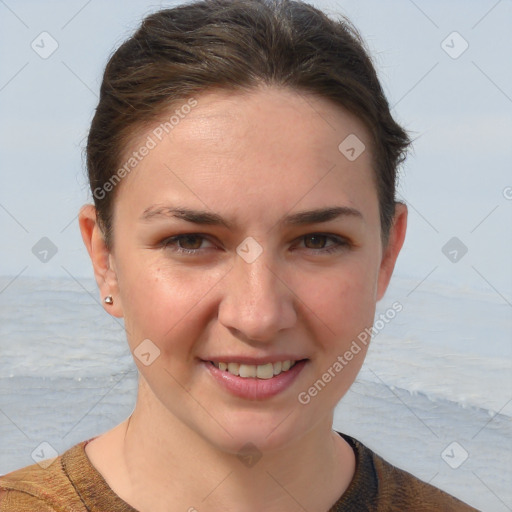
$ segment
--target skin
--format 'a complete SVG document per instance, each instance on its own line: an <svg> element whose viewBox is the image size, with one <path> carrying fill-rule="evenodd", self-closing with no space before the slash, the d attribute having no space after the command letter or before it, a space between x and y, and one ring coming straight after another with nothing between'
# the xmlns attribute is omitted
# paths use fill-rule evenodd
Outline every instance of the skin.
<svg viewBox="0 0 512 512"><path fill-rule="evenodd" d="M85 205L78 216L83 239L91 258L102 298L112 294L115 304L105 307L110 314L124 319L131 352L147 338L160 349L160 354L148 367L133 357L141 375L135 411L128 420L88 444L86 454L113 490L123 499L141 512L199 510L218 511L326 511L345 491L355 472L355 456L349 445L332 430L333 410L355 379L366 354L365 348L306 406L296 398L318 380L364 329L373 325L376 302L383 297L405 237L407 207L399 202L387 247L382 247L377 192L373 179L370 136L360 120L329 101L283 88L267 87L247 93L216 91L197 96L198 104L117 186L113 225L114 241L111 252L107 249L92 205ZM221 388L198 361L221 354L259 357L285 354L309 360L290 388L264 401L238 398ZM236 225L231 231L222 226L199 225L166 215L142 222L139 217L151 205L178 205L216 213ZM326 222L295 226L279 223L285 215L328 206L345 206L358 210L362 216L343 216ZM349 161L337 147L350 134L356 134L367 148L354 162ZM250 264L240 257L235 250L248 237L254 238L264 251ZM242 464L236 453L250 441L263 456L252 468ZM181 247L196 251L195 255L176 253L177 244L165 247L160 242L175 235L200 233L204 238L181 239ZM151 127L127 148L127 155L141 146L152 131ZM307 237L316 233L339 237L349 244L337 246L331 237Z"/></svg>

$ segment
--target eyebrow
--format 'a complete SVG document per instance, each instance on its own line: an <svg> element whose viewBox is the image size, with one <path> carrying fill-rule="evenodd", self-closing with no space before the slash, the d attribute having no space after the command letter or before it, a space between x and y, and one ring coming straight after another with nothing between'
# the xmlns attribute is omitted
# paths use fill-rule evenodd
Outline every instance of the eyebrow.
<svg viewBox="0 0 512 512"><path fill-rule="evenodd" d="M185 207L161 206L154 205L146 208L139 219L146 222L156 218L177 218L194 224L222 226L230 230L234 230L234 224L215 213L201 210L196 210ZM278 222L282 224L295 226L327 222L340 217L351 217L363 219L363 215L359 210L345 206L334 206L316 209L306 210L285 216Z"/></svg>

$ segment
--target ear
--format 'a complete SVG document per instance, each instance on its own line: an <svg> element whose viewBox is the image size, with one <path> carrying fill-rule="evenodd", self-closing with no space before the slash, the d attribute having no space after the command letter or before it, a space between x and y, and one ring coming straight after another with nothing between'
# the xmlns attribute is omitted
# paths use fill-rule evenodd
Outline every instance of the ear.
<svg viewBox="0 0 512 512"><path fill-rule="evenodd" d="M377 295L376 300L379 301L383 297L391 278L395 265L397 259L404 242L406 233L408 211L407 207L404 203L398 202L395 205L395 213L389 236L388 243L384 249L379 272L377 290Z"/></svg>
<svg viewBox="0 0 512 512"><path fill-rule="evenodd" d="M93 266L95 278L100 291L101 303L108 313L119 318L123 316L121 300L113 256L107 247L102 230L97 220L96 209L93 204L87 204L81 208L78 216L81 235L90 257ZM110 305L105 304L103 300L108 295L112 295L114 302Z"/></svg>

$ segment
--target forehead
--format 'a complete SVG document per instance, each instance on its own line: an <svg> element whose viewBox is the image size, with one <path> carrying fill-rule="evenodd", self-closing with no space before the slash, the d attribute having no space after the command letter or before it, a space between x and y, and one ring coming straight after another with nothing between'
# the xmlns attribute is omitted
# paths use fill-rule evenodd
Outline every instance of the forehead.
<svg viewBox="0 0 512 512"><path fill-rule="evenodd" d="M319 153L335 149L339 151L338 146L347 136L354 135L365 142L365 146L369 150L370 140L368 132L362 121L344 108L328 99L302 91L286 87L268 86L261 86L245 91L221 89L208 90L192 97L175 102L169 108L162 107L162 114L157 120L135 130L126 147L128 153L149 134L158 145L174 140L181 142L199 142L203 145L210 145L220 150L218 143L222 141L223 151L231 143L237 147L240 140L245 138L247 143L270 142L265 136L269 129L279 130L280 138L287 137L291 143L302 141L307 143L303 146L296 145L295 152L307 151Z"/></svg>
<svg viewBox="0 0 512 512"><path fill-rule="evenodd" d="M151 141L152 149L138 164L128 180L128 188L137 194L164 195L180 181L179 188L183 190L189 185L189 193L196 193L196 197L211 197L214 191L219 198L231 194L276 194L276 187L290 192L290 199L317 185L323 180L324 194L331 181L344 186L346 203L350 203L356 188L374 189L369 135L362 121L344 109L323 98L285 88L267 87L248 92L236 92L224 90L211 91L173 105L160 119L144 129L127 149L127 155ZM354 160L347 151L347 139L354 150L361 153ZM314 191L309 191L308 197L314 198Z"/></svg>
<svg viewBox="0 0 512 512"><path fill-rule="evenodd" d="M196 99L197 105L178 121L183 126L189 125L188 137L193 135L207 142L211 140L216 141L231 134L236 139L245 136L252 137L259 141L264 141L267 129L280 130L280 138L288 136L309 142L304 149L327 149L338 137L345 137L351 133L357 132L363 138L367 138L367 131L361 121L342 107L325 98L284 87L270 87L266 86L245 92L221 90L204 93ZM295 149L300 152L301 147Z"/></svg>

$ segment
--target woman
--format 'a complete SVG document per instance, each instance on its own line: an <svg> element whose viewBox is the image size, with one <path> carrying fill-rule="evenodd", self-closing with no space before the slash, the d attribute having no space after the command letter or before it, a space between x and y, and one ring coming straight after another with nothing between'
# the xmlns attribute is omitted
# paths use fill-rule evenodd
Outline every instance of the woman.
<svg viewBox="0 0 512 512"><path fill-rule="evenodd" d="M396 171L410 142L406 133L394 120L362 41L347 21L334 22L310 5L294 1L206 0L161 11L146 18L137 32L116 51L107 65L87 145L87 163L94 204L82 207L78 221L106 310L114 316L124 318L128 342L141 376L134 414L116 428L70 449L45 469L35 464L0 478L0 511L245 511L438 510L469 511L473 508L386 462L355 439L332 430L334 408L352 384L364 360L368 343L353 344L372 326L376 304L385 293L406 233L407 207L394 200Z"/></svg>

